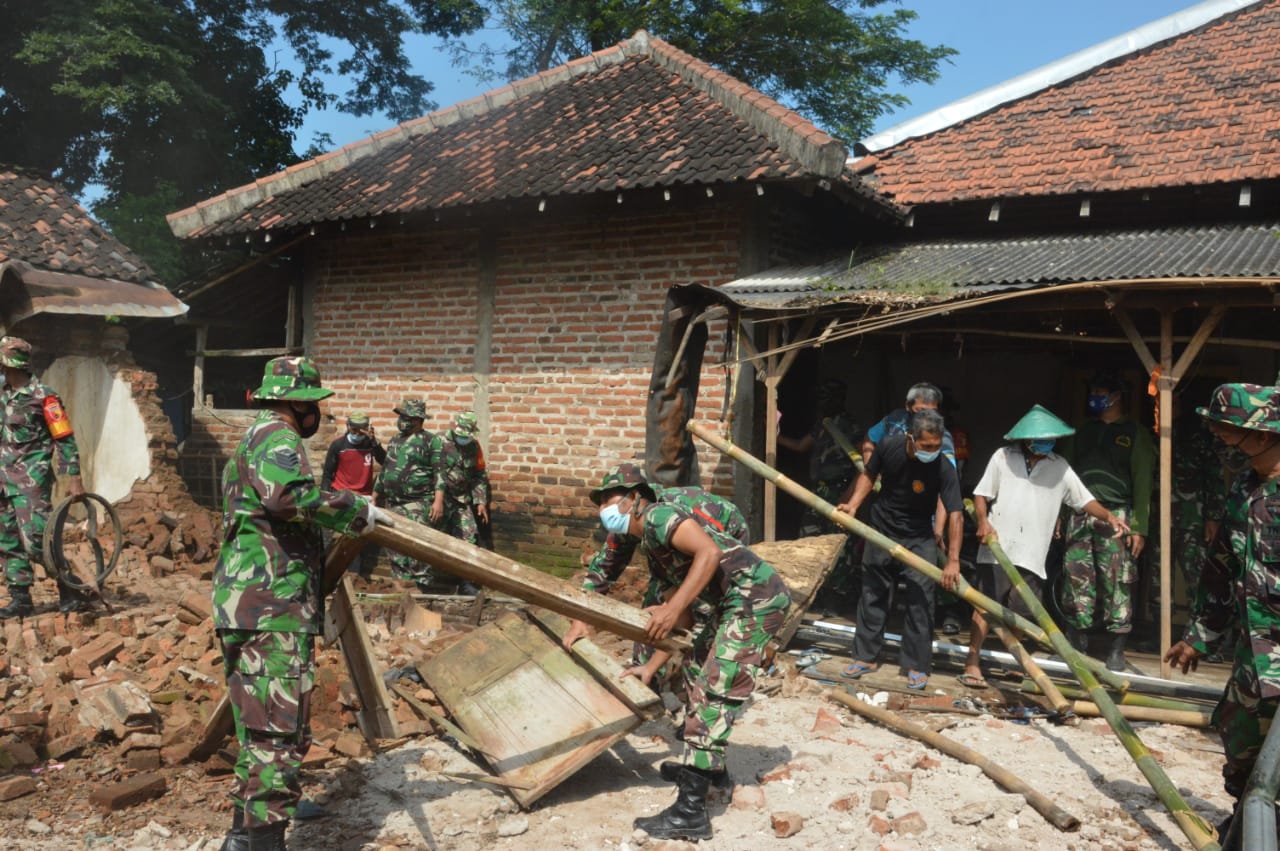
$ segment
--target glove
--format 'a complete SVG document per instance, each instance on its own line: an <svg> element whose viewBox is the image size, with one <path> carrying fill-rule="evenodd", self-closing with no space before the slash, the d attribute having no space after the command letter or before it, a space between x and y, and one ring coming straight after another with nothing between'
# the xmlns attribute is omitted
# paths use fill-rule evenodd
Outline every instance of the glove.
<svg viewBox="0 0 1280 851"><path fill-rule="evenodd" d="M385 526L394 526L394 519L391 514L378 507L371 500L366 503L365 511L362 516L365 522L359 533L362 537L372 532L378 524Z"/></svg>

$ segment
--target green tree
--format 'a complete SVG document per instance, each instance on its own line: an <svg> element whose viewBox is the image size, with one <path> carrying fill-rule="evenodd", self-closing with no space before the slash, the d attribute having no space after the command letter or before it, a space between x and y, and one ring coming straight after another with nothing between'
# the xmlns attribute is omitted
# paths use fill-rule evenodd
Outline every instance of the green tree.
<svg viewBox="0 0 1280 851"><path fill-rule="evenodd" d="M430 111L432 84L415 73L403 49L403 36L411 31L459 37L481 25L484 12L477 0L62 0L47 2L0 0L0 83L0 160L47 174L78 195L88 184L100 184L103 194L93 211L106 225L141 252L173 284L187 267L174 240L165 239L164 213L295 163L294 138L307 109L332 108L358 115L384 113L399 121ZM344 93L331 92L325 80L336 75L351 85ZM292 85L301 93L301 105L291 107L285 96Z"/></svg>
<svg viewBox="0 0 1280 851"><path fill-rule="evenodd" d="M907 105L908 98L889 89L895 83L932 82L937 78L939 63L956 52L945 46L930 47L903 34L917 13L900 7L881 13L871 10L896 0L583 0L493 0L490 11L513 40L508 48L470 54L456 41L454 54L483 68L501 65L509 78L527 75L609 46L643 29L801 112L847 143L866 136L878 116Z"/></svg>

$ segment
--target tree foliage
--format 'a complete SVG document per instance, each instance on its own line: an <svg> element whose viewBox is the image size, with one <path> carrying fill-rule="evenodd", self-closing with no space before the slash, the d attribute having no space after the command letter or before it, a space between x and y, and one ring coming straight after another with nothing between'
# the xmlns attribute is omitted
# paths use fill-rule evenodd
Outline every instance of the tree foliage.
<svg viewBox="0 0 1280 851"><path fill-rule="evenodd" d="M383 113L397 120L419 116L435 107L428 99L433 85L414 72L402 38L411 31L459 37L481 25L484 12L476 0L58 0L51 2L0 0L0 85L0 161L28 167L58 180L76 195L93 183L104 189L94 213L167 275L182 274L176 246L162 239L162 204L170 211L295 163L294 140L307 109L333 108L359 115ZM344 93L329 91L335 74L350 85ZM295 85L302 103L290 106L286 93Z"/></svg>
<svg viewBox="0 0 1280 851"><path fill-rule="evenodd" d="M937 78L939 63L956 52L944 46L931 47L903 35L917 13L903 8L872 11L896 0L566 0L494 0L490 9L514 42L508 49L482 55L480 61L502 64L507 77L515 78L540 71L630 37L641 28L801 112L840 138L850 142L867 135L877 117L908 104L907 98L889 88L896 83L932 82Z"/></svg>

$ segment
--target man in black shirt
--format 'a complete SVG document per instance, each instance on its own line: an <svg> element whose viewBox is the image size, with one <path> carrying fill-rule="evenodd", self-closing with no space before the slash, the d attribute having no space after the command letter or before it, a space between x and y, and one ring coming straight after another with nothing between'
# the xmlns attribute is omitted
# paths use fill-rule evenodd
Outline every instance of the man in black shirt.
<svg viewBox="0 0 1280 851"><path fill-rule="evenodd" d="M855 482L851 497L838 508L853 517L872 490L877 475L881 481L881 491L870 512L870 525L931 564L935 562L937 548L934 525L939 498L947 515L947 560L942 579L943 587L954 591L960 572L959 558L963 524L963 504L957 471L950 462L939 461L943 444L944 420L936 411L926 410L912 414L908 433L883 437ZM852 680L876 669L896 580L902 574L906 582L905 616L900 662L906 671L909 689L924 690L931 670L934 603L934 584L929 578L894 561L890 554L878 547L868 547L863 562L863 588L859 602L852 662L841 675Z"/></svg>

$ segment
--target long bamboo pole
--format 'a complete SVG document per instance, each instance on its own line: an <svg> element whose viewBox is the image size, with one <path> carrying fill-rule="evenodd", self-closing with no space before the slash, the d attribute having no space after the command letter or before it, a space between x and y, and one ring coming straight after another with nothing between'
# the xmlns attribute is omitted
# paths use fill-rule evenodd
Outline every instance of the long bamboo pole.
<svg viewBox="0 0 1280 851"><path fill-rule="evenodd" d="M1025 781L982 754L934 731L911 723L884 709L871 705L839 691L829 690L828 696L860 715L882 724L899 733L922 742L950 756L978 767L995 782L1012 792L1022 795L1028 803L1048 821L1060 830L1067 832L1078 830L1080 824L1079 819L1064 810Z"/></svg>
<svg viewBox="0 0 1280 851"><path fill-rule="evenodd" d="M1117 704L1123 706L1136 706L1187 712L1209 712L1212 708L1204 704L1138 693L1132 690L1114 698ZM1064 696L1074 699L1088 699L1088 694L1077 687L1062 685L1056 687ZM1020 686L1020 691L1031 694L1043 694L1038 683L1025 679Z"/></svg>
<svg viewBox="0 0 1280 851"><path fill-rule="evenodd" d="M838 510L832 505L750 454L727 442L712 430L691 420L686 427L693 434L778 487L831 521L886 551L894 558L937 583L941 583L942 571L938 568L870 526ZM1047 647L1053 647L1044 629L994 600L981 593L960 576L955 594L990 616ZM1098 678L1117 690L1125 690L1129 683L1116 673L1107 670L1102 662L1084 657L1088 666L1097 673Z"/></svg>
<svg viewBox="0 0 1280 851"><path fill-rule="evenodd" d="M1027 674L1039 688L1063 721L1068 720L1073 714L1072 704L1045 673L1017 638L1007 628L993 623L992 630L1005 645Z"/></svg>
<svg viewBox="0 0 1280 851"><path fill-rule="evenodd" d="M1186 711L1162 709L1151 707L1122 705L1115 708L1125 720L1157 722L1191 727L1206 728L1211 725L1211 712L1199 711ZM1077 715L1087 717L1106 717L1107 712L1092 701L1074 700L1071 705L1073 710Z"/></svg>
<svg viewBox="0 0 1280 851"><path fill-rule="evenodd" d="M991 534L984 542L1005 571L1012 585L1049 636L1058 655L1066 661L1072 672L1089 693L1098 710L1108 723L1182 831L1197 849L1204 851L1219 850L1213 830L1203 819L1192 811L1173 783L1160 767L1123 714L1084 662L1085 657L1068 642L1038 598L1030 589L1016 567L1009 559L995 536ZM1146 712L1159 712L1143 707L1131 707ZM1075 707L1077 714L1083 714L1078 703Z"/></svg>

